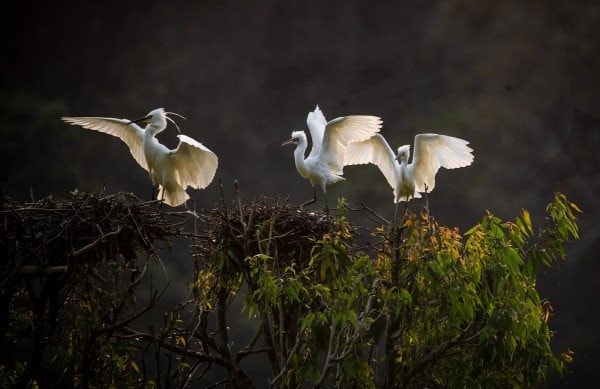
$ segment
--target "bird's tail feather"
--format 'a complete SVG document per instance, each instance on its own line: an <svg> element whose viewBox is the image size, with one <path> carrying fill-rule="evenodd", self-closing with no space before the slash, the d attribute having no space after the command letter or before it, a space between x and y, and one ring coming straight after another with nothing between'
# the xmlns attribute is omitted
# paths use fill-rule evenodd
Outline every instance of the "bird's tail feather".
<svg viewBox="0 0 600 389"><path fill-rule="evenodd" d="M165 203L171 206L177 206L182 204L186 202L190 197L186 192L181 186L177 186L174 188L165 188L159 185L159 190L157 199L161 200L164 198Z"/></svg>
<svg viewBox="0 0 600 389"><path fill-rule="evenodd" d="M328 183L331 184L332 184L336 183L340 181L344 181L347 180L343 177L339 175L335 174L331 174L328 179Z"/></svg>

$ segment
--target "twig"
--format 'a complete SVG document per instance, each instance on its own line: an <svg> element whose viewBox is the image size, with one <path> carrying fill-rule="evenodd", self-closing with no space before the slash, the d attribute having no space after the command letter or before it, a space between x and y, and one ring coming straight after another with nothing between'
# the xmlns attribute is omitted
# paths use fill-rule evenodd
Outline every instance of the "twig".
<svg viewBox="0 0 600 389"><path fill-rule="evenodd" d="M273 387L278 380L286 373L293 357L296 353L300 343L301 336L300 331L297 331L294 345L289 353L284 365L280 372L274 378L270 383L270 387ZM297 324L300 325L300 323Z"/></svg>
<svg viewBox="0 0 600 389"><path fill-rule="evenodd" d="M331 368L334 364L332 363L333 355L333 347L334 341L336 334L335 330L336 326L335 320L332 320L330 327L330 336L328 346L328 350L325 359L325 363L319 379L315 384L315 388L320 388L323 384L327 377Z"/></svg>
<svg viewBox="0 0 600 389"><path fill-rule="evenodd" d="M355 206L354 208L347 204L346 208L352 211L357 212L357 211L361 212L368 218L372 221L375 222L381 223L385 225L391 224L390 223L390 221L389 221L369 207L365 205L362 203L358 203L356 208ZM370 213L370 215L375 217L375 219L371 218L369 215ZM366 210L369 213L365 213Z"/></svg>
<svg viewBox="0 0 600 389"><path fill-rule="evenodd" d="M244 349L240 351L236 354L235 359L236 364L238 364L241 360L243 358L249 354L254 352L252 351L251 351L260 337L262 333L263 327L259 326L253 337ZM266 348L264 348L259 351L253 351L256 352L261 352L269 350Z"/></svg>
<svg viewBox="0 0 600 389"><path fill-rule="evenodd" d="M124 327L118 330L129 337L131 337L152 342L158 346L175 352L180 355L185 355L205 362L214 363L227 368L232 368L233 366L231 360L218 356L210 354L204 354L200 352L192 350L186 350L179 346L166 342L160 338L147 333L140 332L128 327Z"/></svg>
<svg viewBox="0 0 600 389"><path fill-rule="evenodd" d="M90 250L99 244L108 237L120 234L123 229L123 227L119 227L116 231L112 231L106 234L102 233L95 241L85 246L80 249L73 252L71 254L72 257L76 257L81 255Z"/></svg>
<svg viewBox="0 0 600 389"><path fill-rule="evenodd" d="M19 275L29 276L48 275L60 275L68 273L68 266L61 266L43 267L32 265L24 265L26 266L21 266L16 269L16 274Z"/></svg>
<svg viewBox="0 0 600 389"><path fill-rule="evenodd" d="M115 330L126 326L130 323L144 314L144 313L149 311L161 298L167 289L169 283L167 283L160 293L157 290L153 291L150 299L146 306L126 319L118 323L116 323L104 329L100 330L100 333L109 333Z"/></svg>

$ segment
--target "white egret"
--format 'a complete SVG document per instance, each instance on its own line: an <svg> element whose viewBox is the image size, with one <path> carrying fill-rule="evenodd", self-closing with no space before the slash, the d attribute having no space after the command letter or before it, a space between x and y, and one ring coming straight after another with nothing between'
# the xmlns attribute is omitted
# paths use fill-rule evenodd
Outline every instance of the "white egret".
<svg viewBox="0 0 600 389"><path fill-rule="evenodd" d="M305 160L305 153L307 146L307 137L304 131L293 131L290 139L281 145L296 144L294 154L296 168L301 176L310 180L313 190L313 199L303 205L307 205L316 201L316 185L320 186L325 196L325 203L327 212L328 208L326 189L326 185L345 180L342 176L346 150L349 143L367 140L379 131L382 123L380 117L355 115L336 118L328 122L317 105L314 111L309 113L307 119L307 125L311 134L312 142L312 148L309 155Z"/></svg>
<svg viewBox="0 0 600 389"><path fill-rule="evenodd" d="M218 158L214 153L197 141L185 135L178 135L179 141L177 148L170 150L154 137L166 128L168 120L175 123L162 108L150 111L146 116L136 120L132 120L100 117L63 117L62 120L70 124L116 136L127 144L133 157L140 166L149 172L153 185L159 184L158 200L164 200L169 206L177 206L186 202L189 197L185 190L188 186L199 189L205 188L213 180L218 164ZM147 123L144 130L135 123Z"/></svg>
<svg viewBox="0 0 600 389"><path fill-rule="evenodd" d="M394 191L394 203L421 197L420 192L431 192L435 186L435 176L440 167L451 169L463 167L470 165L474 159L471 148L467 146L469 142L459 138L435 134L420 134L415 136L413 161L408 165L410 154L410 145L399 146L396 156L382 135L378 134L365 141L350 144L346 153L345 165L351 165L372 163L377 165Z"/></svg>

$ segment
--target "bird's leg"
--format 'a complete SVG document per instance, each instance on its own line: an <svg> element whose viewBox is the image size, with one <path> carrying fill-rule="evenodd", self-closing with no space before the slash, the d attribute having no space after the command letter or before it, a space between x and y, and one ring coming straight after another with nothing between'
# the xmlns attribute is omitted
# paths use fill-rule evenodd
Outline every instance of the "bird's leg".
<svg viewBox="0 0 600 389"><path fill-rule="evenodd" d="M159 204L158 209L161 209L162 207L164 202L165 192L164 187L161 194L161 196Z"/></svg>
<svg viewBox="0 0 600 389"><path fill-rule="evenodd" d="M326 192L324 196L325 198L325 207L326 215L329 216L329 208L327 198Z"/></svg>
<svg viewBox="0 0 600 389"><path fill-rule="evenodd" d="M311 204L315 202L316 202L317 198L316 195L316 191L315 186L312 187L313 191L313 199L310 200L306 202L301 205L303 207Z"/></svg>
<svg viewBox="0 0 600 389"><path fill-rule="evenodd" d="M185 208L187 213L193 215L197 220L199 217L196 212L196 207L195 196L192 198L193 202L193 209L190 209L188 205L188 202L184 202L183 205ZM194 221L194 228L196 234L197 232L197 221Z"/></svg>
<svg viewBox="0 0 600 389"><path fill-rule="evenodd" d="M150 170L149 173L149 177L151 181L152 185L152 190L151 201L155 199L155 191L157 183L157 182L155 179L155 177L152 170Z"/></svg>
<svg viewBox="0 0 600 389"><path fill-rule="evenodd" d="M428 194L427 185L425 185L425 193L424 198L425 196L425 201L424 208L428 216L429 216L429 209Z"/></svg>

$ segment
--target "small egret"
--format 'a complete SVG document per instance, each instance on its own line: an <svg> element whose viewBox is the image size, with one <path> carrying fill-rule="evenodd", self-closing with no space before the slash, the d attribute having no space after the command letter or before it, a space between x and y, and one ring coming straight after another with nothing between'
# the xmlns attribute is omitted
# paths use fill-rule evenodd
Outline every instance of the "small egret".
<svg viewBox="0 0 600 389"><path fill-rule="evenodd" d="M420 192L432 191L435 186L435 176L440 167L451 169L463 167L470 165L474 158L471 148L467 146L469 142L459 138L435 134L420 134L415 136L413 163L407 164L410 156L410 145L399 146L397 156L382 135L378 134L367 140L356 143L351 143L346 153L345 165L351 165L371 163L377 165L394 191L394 203L421 197Z"/></svg>
<svg viewBox="0 0 600 389"><path fill-rule="evenodd" d="M282 146L290 144L296 144L294 154L296 168L301 176L310 180L313 190L313 199L303 205L307 205L316 201L316 185L320 185L325 197L326 212L328 208L326 186L346 179L342 177L346 149L349 143L367 140L379 131L382 123L380 117L355 115L336 118L328 122L317 105L314 111L308 114L307 123L312 139L312 148L309 155L305 160L305 153L307 146L307 137L304 131L293 131L290 139L282 143Z"/></svg>
<svg viewBox="0 0 600 389"><path fill-rule="evenodd" d="M214 153L197 141L185 135L178 135L179 141L177 148L170 150L154 137L166 128L168 120L175 123L162 108L150 111L145 117L133 120L99 117L63 117L62 120L70 124L116 136L127 144L133 157L140 166L149 172L153 185L159 184L158 200L164 200L169 206L177 206L186 202L189 197L185 190L189 185L193 188L202 189L209 185L215 174L218 164L218 158ZM143 129L135 123L145 123L148 125Z"/></svg>

